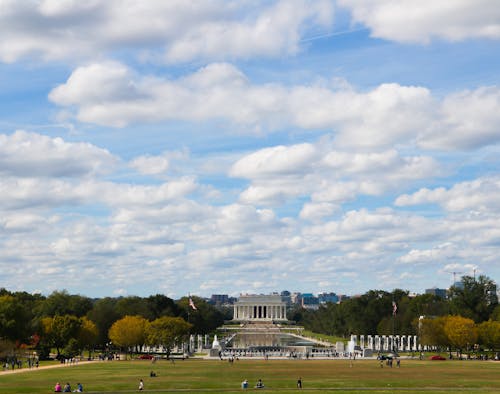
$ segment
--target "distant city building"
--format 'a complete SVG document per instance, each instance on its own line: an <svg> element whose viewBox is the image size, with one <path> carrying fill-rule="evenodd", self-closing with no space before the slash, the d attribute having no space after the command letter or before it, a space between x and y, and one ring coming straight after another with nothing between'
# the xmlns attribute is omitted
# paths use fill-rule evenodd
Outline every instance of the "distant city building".
<svg viewBox="0 0 500 394"><path fill-rule="evenodd" d="M283 301L284 302L288 305L287 306L291 305L291 293L289 291L285 290L283 290L280 294Z"/></svg>
<svg viewBox="0 0 500 394"><path fill-rule="evenodd" d="M446 289L432 288L431 289L427 289L425 290L425 294L431 294L438 297L443 298L447 298L447 291Z"/></svg>
<svg viewBox="0 0 500 394"><path fill-rule="evenodd" d="M322 293L318 294L319 303L321 304L332 303L337 303L339 302L339 298L336 293L332 292L328 293Z"/></svg>
<svg viewBox="0 0 500 394"><path fill-rule="evenodd" d="M301 296L301 306L305 309L310 309L315 310L319 309L319 298L314 296L312 293L303 293Z"/></svg>
<svg viewBox="0 0 500 394"><path fill-rule="evenodd" d="M495 304L497 304L498 303L497 286L495 283L492 283L491 285L486 288L487 299L488 305Z"/></svg>
<svg viewBox="0 0 500 394"><path fill-rule="evenodd" d="M464 288L464 283L461 281L457 281L453 283L452 287L456 287L454 288L459 289L463 290Z"/></svg>
<svg viewBox="0 0 500 394"><path fill-rule="evenodd" d="M211 303L220 305L229 303L229 296L226 294L212 294L210 300Z"/></svg>

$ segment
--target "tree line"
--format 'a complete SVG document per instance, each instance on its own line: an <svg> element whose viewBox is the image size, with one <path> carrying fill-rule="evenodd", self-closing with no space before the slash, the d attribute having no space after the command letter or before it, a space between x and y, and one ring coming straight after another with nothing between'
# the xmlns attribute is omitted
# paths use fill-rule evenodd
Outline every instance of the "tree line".
<svg viewBox="0 0 500 394"><path fill-rule="evenodd" d="M126 347L145 344L158 345L164 340L163 346L170 344L173 338L179 338L183 335L211 333L226 320L231 318L230 311L216 308L198 297L192 297L196 310L190 308L188 296L175 300L160 294L144 297L133 296L125 297L109 297L94 299L80 295L73 295L65 291L55 291L47 296L22 292L13 292L0 288L0 357L6 357L15 350L26 348L36 350L41 357L47 356L53 348L61 356L72 356L86 349L105 349L111 342L116 347ZM131 342L127 335L131 336L134 330L141 333ZM162 327L172 335L168 338L161 336Z"/></svg>
<svg viewBox="0 0 500 394"><path fill-rule="evenodd" d="M421 344L444 348L464 349L478 343L489 349L500 349L500 310L494 282L486 276L472 277L465 275L457 285L451 287L446 298L439 297L431 294L425 294L413 296L407 291L397 289L391 292L372 290L358 297L354 297L337 304L329 303L320 306L318 310L308 310L297 307L289 313L289 318L313 332L347 338L350 334L367 335L419 335Z"/></svg>

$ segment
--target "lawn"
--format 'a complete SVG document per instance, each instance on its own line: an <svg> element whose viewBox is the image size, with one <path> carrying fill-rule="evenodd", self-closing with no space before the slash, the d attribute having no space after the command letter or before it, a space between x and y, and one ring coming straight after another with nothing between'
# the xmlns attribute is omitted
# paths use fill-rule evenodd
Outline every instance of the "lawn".
<svg viewBox="0 0 500 394"><path fill-rule="evenodd" d="M147 360L131 361L92 362L85 364L10 374L0 372L0 393L51 393L56 382L63 384L69 381L74 389L78 381L84 385L85 392L94 393L118 393L137 392L139 378L144 380L146 393L165 393L172 392L193 393L208 392L241 393L240 384L243 379L248 379L251 388L246 391L257 391L252 388L260 377L266 386L263 392L276 391L283 393L297 392L296 383L299 376L303 381L303 391L316 391L338 393L382 393L457 392L500 393L500 362L482 361L433 361L403 360L400 368L380 367L379 361L371 360L357 360L350 364L349 360L240 360L234 362L190 359L173 363L165 361L159 361L154 364ZM151 369L156 372L157 377L149 377Z"/></svg>

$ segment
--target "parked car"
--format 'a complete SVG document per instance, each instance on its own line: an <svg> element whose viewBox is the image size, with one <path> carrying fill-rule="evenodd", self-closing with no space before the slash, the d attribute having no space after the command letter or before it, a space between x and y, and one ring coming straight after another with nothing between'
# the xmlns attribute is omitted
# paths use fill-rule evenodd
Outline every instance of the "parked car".
<svg viewBox="0 0 500 394"><path fill-rule="evenodd" d="M434 355L430 357L430 360L446 360L446 358L440 355Z"/></svg>
<svg viewBox="0 0 500 394"><path fill-rule="evenodd" d="M150 360L154 358L154 356L152 355L147 354L143 354L138 357L140 359L145 359Z"/></svg>

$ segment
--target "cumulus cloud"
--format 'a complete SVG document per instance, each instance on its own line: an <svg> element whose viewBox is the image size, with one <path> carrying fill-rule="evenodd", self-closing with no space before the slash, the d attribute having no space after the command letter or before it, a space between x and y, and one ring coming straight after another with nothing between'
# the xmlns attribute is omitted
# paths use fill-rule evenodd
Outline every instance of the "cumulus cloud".
<svg viewBox="0 0 500 394"><path fill-rule="evenodd" d="M263 149L250 154L237 161L231 168L229 172L231 176L247 178L263 178L271 176L293 174L300 172L308 172L308 165L314 160L317 150L315 146L311 144L301 144L287 147L283 146L279 146Z"/></svg>
<svg viewBox="0 0 500 394"><path fill-rule="evenodd" d="M251 56L262 56L271 57L287 54L294 55L299 49L301 35L310 30L327 29L332 25L333 8L330 0L313 1L302 0L249 3L245 2L228 3L222 0L206 2L168 1L150 1L138 3L134 0L120 1L116 0L79 2L71 0L32 0L24 2L4 0L0 10L0 35L10 38L0 43L0 60L9 63L28 56L40 57L46 60L84 58L117 50L140 48L156 59L163 59L169 62L189 61L199 59L247 58Z"/></svg>
<svg viewBox="0 0 500 394"><path fill-rule="evenodd" d="M0 208L7 209L15 209L40 206L45 207L52 207L70 205L82 205L100 203L113 207L118 207L124 205L137 205L152 206L179 199L193 192L197 187L196 181L192 178L188 177L178 179L158 185L138 185L107 182L90 179L86 180L70 181L55 179L27 178L19 178L7 177L0 180L0 192L3 197L0 203Z"/></svg>
<svg viewBox="0 0 500 394"><path fill-rule="evenodd" d="M309 196L312 204L304 206L300 216L304 218L318 217L319 212L332 213L333 206L326 203L338 205L353 200L359 195L379 196L388 191L400 188L416 180L436 176L440 173L440 166L433 158L424 156L413 156L403 157L395 150L370 153L357 153L335 150L331 145L320 141L315 144L311 143L265 148L249 154L236 161L228 172L231 176L244 178L251 181L251 185L240 194L240 201L250 204L281 204L289 199L301 196Z"/></svg>
<svg viewBox="0 0 500 394"><path fill-rule="evenodd" d="M426 148L446 150L470 149L488 145L497 144L500 140L500 88L496 86L481 87L473 91L468 90L451 94L443 100L438 119L428 131L421 134L418 143L421 147Z"/></svg>
<svg viewBox="0 0 500 394"><path fill-rule="evenodd" d="M64 84L59 85L50 92L49 97L56 104L76 110L75 116L79 121L119 127L136 122L158 122L176 120L202 121L222 119L245 126L249 133L271 131L288 126L299 127L306 130L332 130L338 147L369 150L389 148L397 144L444 150L466 150L497 143L500 139L500 130L497 126L500 112L500 89L496 87L481 87L475 90L453 93L441 100L434 97L427 88L415 86L402 86L398 84L382 84L366 92L355 91L351 86L316 85L290 86L275 84L254 84L236 67L227 63L212 63L193 73L173 80L151 76L139 76L126 66L116 62L104 62L78 67Z"/></svg>
<svg viewBox="0 0 500 394"><path fill-rule="evenodd" d="M78 177L111 172L118 162L118 158L114 156L108 151L88 143L77 143L67 142L58 137L54 138L40 134L23 131L17 131L10 135L0 134L0 175L9 176L32 177L36 176L47 177Z"/></svg>
<svg viewBox="0 0 500 394"><path fill-rule="evenodd" d="M498 5L488 0L480 0L472 2L467 0L458 0L442 2L427 0L417 2L410 0L401 1L383 0L340 0L339 4L351 11L354 22L362 23L371 29L372 36L405 43L427 43L434 38L452 41L457 41L474 38L500 39L500 11Z"/></svg>
<svg viewBox="0 0 500 394"><path fill-rule="evenodd" d="M399 258L399 262L406 264L432 264L441 263L457 257L459 252L454 244L448 242L443 244L437 245L431 249L413 249L409 251L404 255Z"/></svg>
<svg viewBox="0 0 500 394"><path fill-rule="evenodd" d="M130 162L129 167L136 169L139 173L144 174L152 175L165 173L169 168L169 162L168 157L164 156L151 156L148 155L135 158Z"/></svg>
<svg viewBox="0 0 500 394"><path fill-rule="evenodd" d="M395 205L400 206L409 206L427 204L436 204L451 212L468 211L498 212L500 205L497 196L500 191L500 179L497 177L483 177L474 180L457 183L449 189L442 187L433 189L423 188L412 194L405 194L398 197L395 201Z"/></svg>

